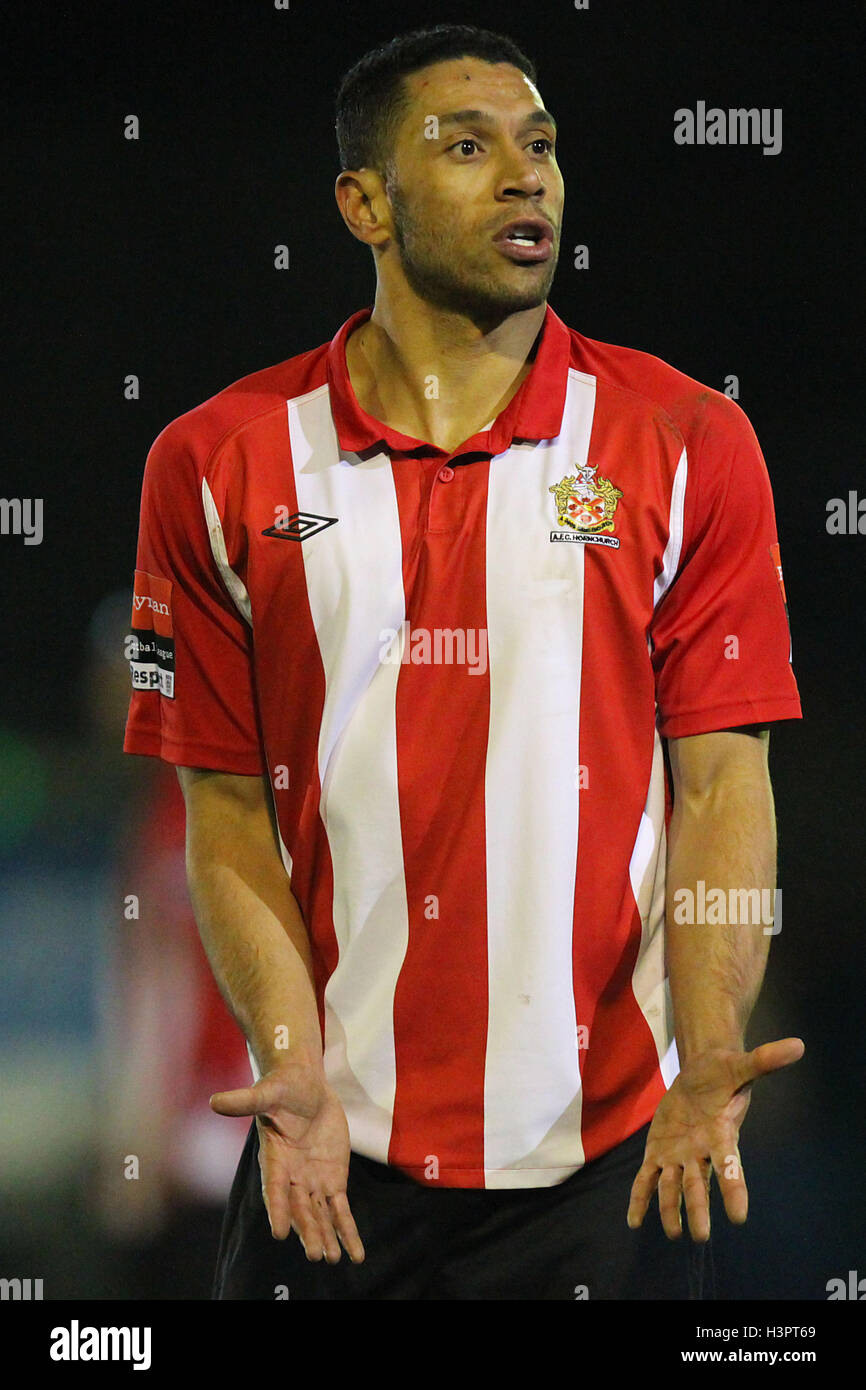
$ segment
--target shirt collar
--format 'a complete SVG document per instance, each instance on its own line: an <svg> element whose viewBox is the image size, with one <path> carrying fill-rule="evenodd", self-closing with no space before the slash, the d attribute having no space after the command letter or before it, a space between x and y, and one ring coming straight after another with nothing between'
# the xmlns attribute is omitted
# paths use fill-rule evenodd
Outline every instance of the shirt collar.
<svg viewBox="0 0 866 1390"><path fill-rule="evenodd" d="M494 454L504 452L516 438L535 440L554 438L560 433L564 408L571 343L569 330L548 303L534 362L528 374L515 395L488 430L480 431L460 447L460 452L469 452L470 443L479 451ZM350 452L359 452L380 443L395 452L405 453L419 448L434 449L432 445L395 431L363 410L354 394L346 364L346 341L355 329L372 315L373 310L370 306L354 313L340 328L332 339L327 352L327 372L332 412L340 446Z"/></svg>

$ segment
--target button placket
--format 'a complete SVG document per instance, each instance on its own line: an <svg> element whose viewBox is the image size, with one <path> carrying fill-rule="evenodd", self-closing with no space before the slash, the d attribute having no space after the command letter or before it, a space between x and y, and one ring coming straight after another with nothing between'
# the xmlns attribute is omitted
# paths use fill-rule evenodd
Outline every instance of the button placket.
<svg viewBox="0 0 866 1390"><path fill-rule="evenodd" d="M455 468L445 461L436 468L431 481L428 505L427 533L450 532L458 529L462 523L461 517L462 507L460 500L462 479L457 479Z"/></svg>

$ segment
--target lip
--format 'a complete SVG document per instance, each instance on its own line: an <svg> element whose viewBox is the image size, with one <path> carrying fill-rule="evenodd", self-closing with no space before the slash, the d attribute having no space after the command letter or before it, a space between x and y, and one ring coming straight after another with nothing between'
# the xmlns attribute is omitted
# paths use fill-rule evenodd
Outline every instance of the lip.
<svg viewBox="0 0 866 1390"><path fill-rule="evenodd" d="M493 243L500 252L509 259L516 262L539 262L547 260L553 252L553 226L544 218L522 218L513 220L501 229L493 238ZM519 245L507 239L511 233L531 230L539 239L532 245Z"/></svg>

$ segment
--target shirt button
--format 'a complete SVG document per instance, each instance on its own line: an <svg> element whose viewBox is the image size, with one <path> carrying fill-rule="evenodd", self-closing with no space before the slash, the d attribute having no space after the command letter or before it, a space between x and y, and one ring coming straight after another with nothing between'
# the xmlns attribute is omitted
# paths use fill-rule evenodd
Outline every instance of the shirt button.
<svg viewBox="0 0 866 1390"><path fill-rule="evenodd" d="M454 478L454 471L450 466L446 465L438 471L438 477L442 482L447 482Z"/></svg>

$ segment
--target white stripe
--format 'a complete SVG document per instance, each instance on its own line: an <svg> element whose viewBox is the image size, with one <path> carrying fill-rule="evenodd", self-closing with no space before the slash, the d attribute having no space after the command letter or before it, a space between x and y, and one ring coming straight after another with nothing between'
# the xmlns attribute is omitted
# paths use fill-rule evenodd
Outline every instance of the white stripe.
<svg viewBox="0 0 866 1390"><path fill-rule="evenodd" d="M555 499L548 489L586 463L595 404L595 378L570 369L561 435L536 445L516 445L490 462L487 520L487 614L490 673L490 723L485 787L487 850L489 999L485 1094L485 1186L547 1186L562 1180L583 1163L578 1034L573 988L573 921L578 834L578 769L583 616L584 545L549 543L549 532L555 525Z"/></svg>
<svg viewBox="0 0 866 1390"><path fill-rule="evenodd" d="M680 1069L674 1036L671 995L665 968L664 933L665 915L666 848L664 774L661 740L656 727L654 738L653 762L645 806L629 865L630 881L641 919L641 943L632 976L633 993L653 1036L665 1085L669 1087ZM684 527L684 507L688 473L687 450L683 447L672 485L667 543L664 552L662 569L654 582L653 605L655 609L675 578L681 557ZM648 651L652 652L652 638L647 636Z"/></svg>
<svg viewBox="0 0 866 1390"><path fill-rule="evenodd" d="M252 629L251 603L248 592L242 580L229 565L222 524L218 509L206 479L202 477L202 500L212 554L224 584L242 617ZM290 879L294 868L292 858L283 840L275 814L274 822L277 827L277 834L281 856L287 874ZM270 796L276 814L276 806L272 783L269 777L268 782ZM250 1057L256 1079L258 1078L251 1052Z"/></svg>
<svg viewBox="0 0 866 1390"><path fill-rule="evenodd" d="M684 446L679 460L672 487L670 508L668 541L663 556L663 566L654 583L653 606L656 607L675 577L679 563L683 538L683 514L688 471L687 454Z"/></svg>
<svg viewBox="0 0 866 1390"><path fill-rule="evenodd" d="M353 1149L386 1163L396 1087L395 1045L392 1026L395 988L408 945L408 918L398 795L395 695L401 665L380 662L380 632L387 627L400 632L405 613L399 516L390 458L384 452L362 460L357 454L341 454L332 419L327 385L288 403L288 423L299 510L337 518L337 522L301 545L309 602L325 676L325 696L317 750L321 788L320 811L327 834L334 874L333 918L340 959L325 989L325 1072L346 1111Z"/></svg>
<svg viewBox="0 0 866 1390"><path fill-rule="evenodd" d="M653 756L648 792L629 865L629 873L633 894L641 918L641 942L632 974L632 991L654 1040L665 1085L669 1086L678 1072L678 1062L674 1041L671 997L665 970L664 940L666 859L664 772L661 737L655 729Z"/></svg>
<svg viewBox="0 0 866 1390"><path fill-rule="evenodd" d="M226 588L239 612L248 625L252 626L251 606L248 591L240 578L229 566L221 519L212 494L205 478L202 477L202 501L213 557Z"/></svg>

